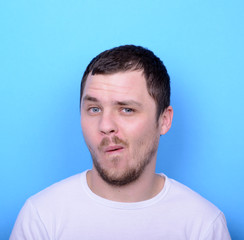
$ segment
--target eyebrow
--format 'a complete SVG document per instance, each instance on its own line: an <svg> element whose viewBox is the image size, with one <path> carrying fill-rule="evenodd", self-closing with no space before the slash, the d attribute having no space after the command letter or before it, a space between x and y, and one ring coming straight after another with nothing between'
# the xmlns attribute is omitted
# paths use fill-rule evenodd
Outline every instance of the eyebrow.
<svg viewBox="0 0 244 240"><path fill-rule="evenodd" d="M136 101L132 100L127 100L125 101L118 101L114 102L115 105L126 106L133 105L137 105L135 106L141 107L142 105L142 104Z"/></svg>
<svg viewBox="0 0 244 240"><path fill-rule="evenodd" d="M142 104L134 100L127 100L123 101L113 101L113 105L126 106L135 105L139 107L143 106L142 105ZM87 95L83 98L83 102L84 101L99 102L100 101L96 98L89 95Z"/></svg>
<svg viewBox="0 0 244 240"><path fill-rule="evenodd" d="M83 101L90 101L95 102L99 102L97 98L87 95L83 98Z"/></svg>

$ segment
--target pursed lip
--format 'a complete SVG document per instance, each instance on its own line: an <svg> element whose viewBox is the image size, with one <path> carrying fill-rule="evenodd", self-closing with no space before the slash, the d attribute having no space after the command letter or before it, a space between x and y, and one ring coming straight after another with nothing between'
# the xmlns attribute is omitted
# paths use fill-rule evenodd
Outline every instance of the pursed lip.
<svg viewBox="0 0 244 240"><path fill-rule="evenodd" d="M124 147L120 145L116 145L112 146L109 146L104 148L104 152L107 153L119 151L123 149L124 149Z"/></svg>

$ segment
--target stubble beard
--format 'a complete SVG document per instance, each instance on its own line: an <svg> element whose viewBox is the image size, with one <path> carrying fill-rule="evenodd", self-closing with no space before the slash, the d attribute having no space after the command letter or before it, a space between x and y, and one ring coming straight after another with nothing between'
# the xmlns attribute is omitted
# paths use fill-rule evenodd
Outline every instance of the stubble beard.
<svg viewBox="0 0 244 240"><path fill-rule="evenodd" d="M116 167L115 168L114 170L104 168L100 163L94 151L93 151L89 148L93 162L93 164L98 173L103 180L110 185L115 186L124 186L129 184L137 180L141 175L144 171L148 164L149 164L156 154L159 140L157 137L156 139L146 146L144 151L143 152L135 151L132 157L132 162L136 162L138 163L134 166L129 167L125 169L122 173L118 173L118 171L116 171ZM116 165L120 160L124 160L119 156L114 156L110 161L116 166ZM138 144L138 148L136 149L140 150L142 148L139 148L145 144L143 140L141 140ZM123 142L123 140L121 140L117 137L111 141L117 143L121 141ZM105 138L104 142L108 142L108 139Z"/></svg>

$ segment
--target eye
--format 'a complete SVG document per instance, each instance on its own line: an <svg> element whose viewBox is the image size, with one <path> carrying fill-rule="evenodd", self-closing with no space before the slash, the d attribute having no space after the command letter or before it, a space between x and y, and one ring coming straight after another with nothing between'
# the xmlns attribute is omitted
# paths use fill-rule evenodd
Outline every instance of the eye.
<svg viewBox="0 0 244 240"><path fill-rule="evenodd" d="M101 109L97 107L91 107L87 110L91 113L97 113L101 112Z"/></svg>
<svg viewBox="0 0 244 240"><path fill-rule="evenodd" d="M131 108L124 108L123 107L122 112L130 114L128 113L131 113L135 112L135 110Z"/></svg>

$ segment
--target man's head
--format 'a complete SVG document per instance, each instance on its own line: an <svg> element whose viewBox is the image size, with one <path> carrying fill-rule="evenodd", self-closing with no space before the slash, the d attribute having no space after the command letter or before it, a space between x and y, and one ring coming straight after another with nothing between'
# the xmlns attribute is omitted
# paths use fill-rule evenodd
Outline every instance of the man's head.
<svg viewBox="0 0 244 240"><path fill-rule="evenodd" d="M100 74L106 75L120 72L124 72L136 70L141 70L143 73L146 80L147 88L149 94L155 101L157 108L156 119L158 119L160 115L170 104L170 79L166 69L164 65L160 59L151 51L142 47L138 46L130 45L124 45L105 51L101 53L93 59L87 67L84 73L81 84L80 95L80 102L82 98L87 78L89 74L93 75Z"/></svg>
<svg viewBox="0 0 244 240"><path fill-rule="evenodd" d="M81 89L81 123L84 137L92 157L94 167L92 172L97 172L104 181L112 185L122 186L135 181L143 174L154 174L158 144L160 135L165 133L170 129L173 113L172 109L169 105L169 95L170 91L169 80L166 70L161 61L151 52L141 47L129 46L123 46L102 53L92 60L84 74Z"/></svg>

